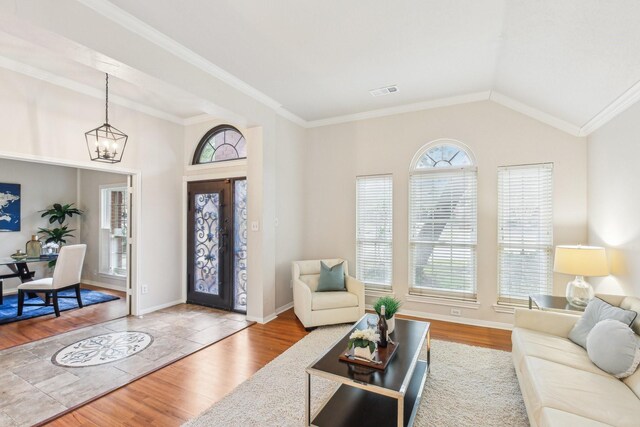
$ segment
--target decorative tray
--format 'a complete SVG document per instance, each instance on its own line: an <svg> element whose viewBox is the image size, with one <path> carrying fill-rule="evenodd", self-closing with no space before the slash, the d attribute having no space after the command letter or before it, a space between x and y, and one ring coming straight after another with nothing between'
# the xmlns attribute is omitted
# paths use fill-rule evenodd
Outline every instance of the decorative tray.
<svg viewBox="0 0 640 427"><path fill-rule="evenodd" d="M395 354L400 343L394 342L389 342L386 348L378 347L374 355L374 361L369 361L358 358L354 358L353 354L353 350L347 350L339 355L339 360L345 362L365 366L381 370L385 370L387 366Z"/></svg>

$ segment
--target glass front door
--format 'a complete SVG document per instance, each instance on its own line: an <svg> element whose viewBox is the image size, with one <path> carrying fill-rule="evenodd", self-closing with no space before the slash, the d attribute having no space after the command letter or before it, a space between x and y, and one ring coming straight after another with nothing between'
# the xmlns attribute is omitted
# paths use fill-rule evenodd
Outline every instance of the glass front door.
<svg viewBox="0 0 640 427"><path fill-rule="evenodd" d="M187 279L188 287L187 302L228 310L246 312L246 253L247 230L246 217L246 180L231 180L213 181L189 183L188 188L189 203L188 208L188 251L187 255L188 275Z"/></svg>

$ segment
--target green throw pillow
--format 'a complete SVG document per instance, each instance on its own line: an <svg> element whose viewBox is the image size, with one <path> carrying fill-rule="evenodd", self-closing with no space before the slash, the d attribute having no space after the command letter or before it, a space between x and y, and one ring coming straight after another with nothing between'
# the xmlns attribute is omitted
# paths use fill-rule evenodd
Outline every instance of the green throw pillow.
<svg viewBox="0 0 640 427"><path fill-rule="evenodd" d="M323 262L321 260L321 268L318 286L316 292L337 291L346 291L345 285L344 270L343 262L340 263L330 268Z"/></svg>

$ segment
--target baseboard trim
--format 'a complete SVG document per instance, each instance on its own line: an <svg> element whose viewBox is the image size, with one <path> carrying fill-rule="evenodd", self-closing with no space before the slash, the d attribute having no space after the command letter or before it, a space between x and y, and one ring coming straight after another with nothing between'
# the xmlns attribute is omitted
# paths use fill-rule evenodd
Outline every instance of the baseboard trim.
<svg viewBox="0 0 640 427"><path fill-rule="evenodd" d="M85 279L81 279L81 283L89 285L117 291L126 292L126 285L121 286L117 285L109 284L101 282Z"/></svg>
<svg viewBox="0 0 640 427"><path fill-rule="evenodd" d="M294 305L293 301L280 307L276 309L276 315L278 315L292 308L293 308Z"/></svg>
<svg viewBox="0 0 640 427"><path fill-rule="evenodd" d="M140 310L140 315L143 315L148 314L152 312L166 308L176 305L184 303L184 301L180 299L181 300L175 300L171 302L147 308L144 308Z"/></svg>
<svg viewBox="0 0 640 427"><path fill-rule="evenodd" d="M507 323L490 321L486 320L469 318L465 318L454 316L437 314L411 310L405 310L401 309L398 313L404 315L415 317L427 320L431 319L432 320L446 321L447 322L467 325L485 327L504 330L513 330L513 325ZM365 309L373 310L372 305L367 305Z"/></svg>
<svg viewBox="0 0 640 427"><path fill-rule="evenodd" d="M12 288L14 289L3 289L3 296L12 295L17 294L18 291L17 288Z"/></svg>
<svg viewBox="0 0 640 427"><path fill-rule="evenodd" d="M256 322L261 324L265 324L277 318L276 312L271 314L265 317L256 317L247 315L246 318L247 321L251 321Z"/></svg>

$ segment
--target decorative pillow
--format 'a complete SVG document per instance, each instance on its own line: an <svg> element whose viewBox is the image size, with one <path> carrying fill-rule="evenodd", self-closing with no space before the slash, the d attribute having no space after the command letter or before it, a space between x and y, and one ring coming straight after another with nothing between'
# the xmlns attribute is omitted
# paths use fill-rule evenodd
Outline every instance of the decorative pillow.
<svg viewBox="0 0 640 427"><path fill-rule="evenodd" d="M632 329L627 325L619 321L611 319L606 319L596 324L587 336L587 353L592 362L601 369L613 375L617 378L622 379L627 377L634 373L640 363L640 351L638 339Z"/></svg>
<svg viewBox="0 0 640 427"><path fill-rule="evenodd" d="M570 332L568 337L570 340L586 349L586 343L588 334L598 322L607 319L611 319L620 321L628 326L632 324L638 314L635 311L627 310L611 305L601 299L596 297L589 302L582 316Z"/></svg>
<svg viewBox="0 0 640 427"><path fill-rule="evenodd" d="M330 268L325 263L321 261L321 270L318 285L316 290L317 292L336 291L346 291L345 285L344 270L343 262L337 264Z"/></svg>

